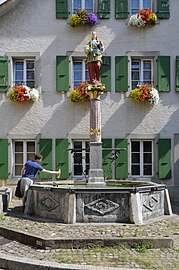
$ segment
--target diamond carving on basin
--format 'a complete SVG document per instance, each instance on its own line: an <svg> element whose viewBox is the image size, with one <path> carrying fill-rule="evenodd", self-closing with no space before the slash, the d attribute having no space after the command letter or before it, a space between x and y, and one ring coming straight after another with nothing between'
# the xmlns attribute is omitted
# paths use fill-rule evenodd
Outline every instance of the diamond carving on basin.
<svg viewBox="0 0 179 270"><path fill-rule="evenodd" d="M102 215L104 215L110 212L112 212L118 208L119 206L120 205L108 199L101 198L101 199L96 200L90 203L85 205L85 207L87 207L89 209Z"/></svg>
<svg viewBox="0 0 179 270"><path fill-rule="evenodd" d="M156 198L152 195L151 197L150 195L144 203L143 206L148 209L148 210L152 212L156 206L157 206L159 202L157 198Z"/></svg>
<svg viewBox="0 0 179 270"><path fill-rule="evenodd" d="M41 205L45 207L49 212L56 208L60 205L54 198L50 196L47 196L45 197L40 201Z"/></svg>

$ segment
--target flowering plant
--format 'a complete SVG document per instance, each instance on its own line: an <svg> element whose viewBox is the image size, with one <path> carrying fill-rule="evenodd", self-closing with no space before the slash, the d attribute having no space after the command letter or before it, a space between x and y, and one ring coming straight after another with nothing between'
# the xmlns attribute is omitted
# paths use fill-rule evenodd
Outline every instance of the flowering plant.
<svg viewBox="0 0 179 270"><path fill-rule="evenodd" d="M86 92L86 88L88 84L88 82L81 82L79 86L78 87L74 87L74 89L71 93L69 97L70 97L71 102L82 102L86 100L90 100L90 98L88 94Z"/></svg>
<svg viewBox="0 0 179 270"><path fill-rule="evenodd" d="M128 24L131 26L142 27L146 26L147 24L154 25L157 23L157 18L156 14L152 12L152 10L148 8L149 9L140 9L137 14L131 16Z"/></svg>
<svg viewBox="0 0 179 270"><path fill-rule="evenodd" d="M92 13L87 13L89 12L85 9L81 9L83 10L78 10L76 14L73 14L71 18L70 19L70 26L74 27L76 26L85 25L83 24L88 25L94 25L98 22L98 18L96 14Z"/></svg>
<svg viewBox="0 0 179 270"><path fill-rule="evenodd" d="M39 98L39 93L37 89L33 88L32 89L27 86L21 85L23 86L20 86L12 87L12 89L8 96L9 96L10 100L16 102L22 102L31 100L33 101L37 101Z"/></svg>
<svg viewBox="0 0 179 270"><path fill-rule="evenodd" d="M130 95L132 100L137 102L141 102L146 101L149 103L153 104L157 104L159 101L159 96L158 91L152 86L154 85L147 84L143 84L145 85L140 85L132 91Z"/></svg>

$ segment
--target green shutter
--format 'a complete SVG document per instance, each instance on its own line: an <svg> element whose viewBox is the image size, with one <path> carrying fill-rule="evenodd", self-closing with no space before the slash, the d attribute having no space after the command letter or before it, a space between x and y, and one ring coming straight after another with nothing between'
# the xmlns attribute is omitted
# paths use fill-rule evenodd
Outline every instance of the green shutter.
<svg viewBox="0 0 179 270"><path fill-rule="evenodd" d="M104 148L112 148L112 139L102 139L102 149L103 147L102 153L102 157L103 163L102 161L102 166L104 173L105 180L106 179L112 179L112 162L111 162L112 160L110 159L111 157L112 150L104 150Z"/></svg>
<svg viewBox="0 0 179 270"><path fill-rule="evenodd" d="M7 179L8 177L8 139L0 139L0 179Z"/></svg>
<svg viewBox="0 0 179 270"><path fill-rule="evenodd" d="M169 19L170 17L169 2L169 0L157 0L157 17L160 19Z"/></svg>
<svg viewBox="0 0 179 270"><path fill-rule="evenodd" d="M105 83L105 91L109 91L110 93L111 89L111 57L109 56L103 56L104 57L102 59L103 63L101 67L101 80L104 85Z"/></svg>
<svg viewBox="0 0 179 270"><path fill-rule="evenodd" d="M59 19L67 19L68 17L68 0L56 0L56 18Z"/></svg>
<svg viewBox="0 0 179 270"><path fill-rule="evenodd" d="M179 56L176 56L176 79L175 77L176 81L176 91L179 91Z"/></svg>
<svg viewBox="0 0 179 270"><path fill-rule="evenodd" d="M110 17L110 0L98 0L98 17L101 19L109 19Z"/></svg>
<svg viewBox="0 0 179 270"><path fill-rule="evenodd" d="M115 91L118 92L124 92L128 91L128 57L126 56L116 56L115 59Z"/></svg>
<svg viewBox="0 0 179 270"><path fill-rule="evenodd" d="M159 171L159 179L170 179L171 177L171 139L159 139L158 144L158 155L159 161L158 159Z"/></svg>
<svg viewBox="0 0 179 270"><path fill-rule="evenodd" d="M122 149L118 152L116 152L118 157L117 157L116 161L115 176L116 179L124 179L128 178L128 140L126 139L115 139L115 148L125 148L125 150L122 150Z"/></svg>
<svg viewBox="0 0 179 270"><path fill-rule="evenodd" d="M165 92L169 92L170 90L170 56L159 56L158 59L158 67L157 65L158 73L158 91Z"/></svg>
<svg viewBox="0 0 179 270"><path fill-rule="evenodd" d="M43 156L43 162L42 160L41 165L44 169L51 170L52 170L52 139L40 139L39 142L39 151ZM51 174L47 174L42 172L40 172L40 178L43 179L47 179L52 178L52 176Z"/></svg>
<svg viewBox="0 0 179 270"><path fill-rule="evenodd" d="M61 171L61 174L60 179L68 179L69 177L68 155L68 150L67 150L69 145L68 143L68 139L56 139L56 167L57 171L60 167Z"/></svg>
<svg viewBox="0 0 179 270"><path fill-rule="evenodd" d="M8 89L8 58L6 57L0 57L0 91L2 92L6 92Z"/></svg>
<svg viewBox="0 0 179 270"><path fill-rule="evenodd" d="M118 19L124 19L128 18L128 0L115 0L115 18Z"/></svg>
<svg viewBox="0 0 179 270"><path fill-rule="evenodd" d="M67 56L57 56L56 59L56 87L57 91L61 92L62 91L69 91L69 57Z"/></svg>

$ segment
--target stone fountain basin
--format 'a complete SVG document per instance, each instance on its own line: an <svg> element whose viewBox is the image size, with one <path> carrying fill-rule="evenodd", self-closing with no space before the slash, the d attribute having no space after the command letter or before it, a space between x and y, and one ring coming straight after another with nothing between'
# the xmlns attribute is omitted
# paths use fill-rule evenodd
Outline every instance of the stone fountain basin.
<svg viewBox="0 0 179 270"><path fill-rule="evenodd" d="M128 223L143 224L145 220L164 217L162 216L172 214L168 191L166 185L158 184L152 182L120 181L108 181L106 187L88 187L85 185L77 185L72 184L68 185L60 185L61 181L55 181L57 182L40 183L30 186L28 193L27 203L25 211L26 214L33 215L40 217L52 219L64 223L112 223Z"/></svg>

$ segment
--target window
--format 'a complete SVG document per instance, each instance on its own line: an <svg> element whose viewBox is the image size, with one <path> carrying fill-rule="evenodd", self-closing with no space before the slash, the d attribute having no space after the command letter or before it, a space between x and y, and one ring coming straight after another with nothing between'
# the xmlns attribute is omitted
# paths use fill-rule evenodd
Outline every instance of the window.
<svg viewBox="0 0 179 270"><path fill-rule="evenodd" d="M149 8L152 9L152 0L131 0L131 13L132 15L137 13L139 9L145 9Z"/></svg>
<svg viewBox="0 0 179 270"><path fill-rule="evenodd" d="M31 88L34 88L35 86L35 60L33 59L14 59L13 62L13 84L14 86L21 85L25 85Z"/></svg>
<svg viewBox="0 0 179 270"><path fill-rule="evenodd" d="M153 60L151 59L132 59L131 64L131 85L132 89L135 89L139 84L143 84L147 83L152 84L154 80L153 79Z"/></svg>
<svg viewBox="0 0 179 270"><path fill-rule="evenodd" d="M73 86L79 87L77 86L81 83L79 82L89 81L89 77L87 65L85 61L85 59L77 61L75 59L73 62Z"/></svg>
<svg viewBox="0 0 179 270"><path fill-rule="evenodd" d="M73 0L72 3L72 7L73 13L75 13L80 9L85 9L90 13L92 13L94 10L94 0Z"/></svg>
<svg viewBox="0 0 179 270"><path fill-rule="evenodd" d="M75 140L74 142L73 140L73 145L72 162L72 173L73 177L85 177L88 175L89 167L89 141L83 141Z"/></svg>
<svg viewBox="0 0 179 270"><path fill-rule="evenodd" d="M13 175L17 177L21 176L21 170L24 164L27 160L31 160L34 159L35 151L35 141L22 141L18 140L14 142L14 170Z"/></svg>
<svg viewBox="0 0 179 270"><path fill-rule="evenodd" d="M152 176L153 174L153 145L152 141L147 140L143 141L135 140L133 141L131 141L131 176L138 177L143 177Z"/></svg>

